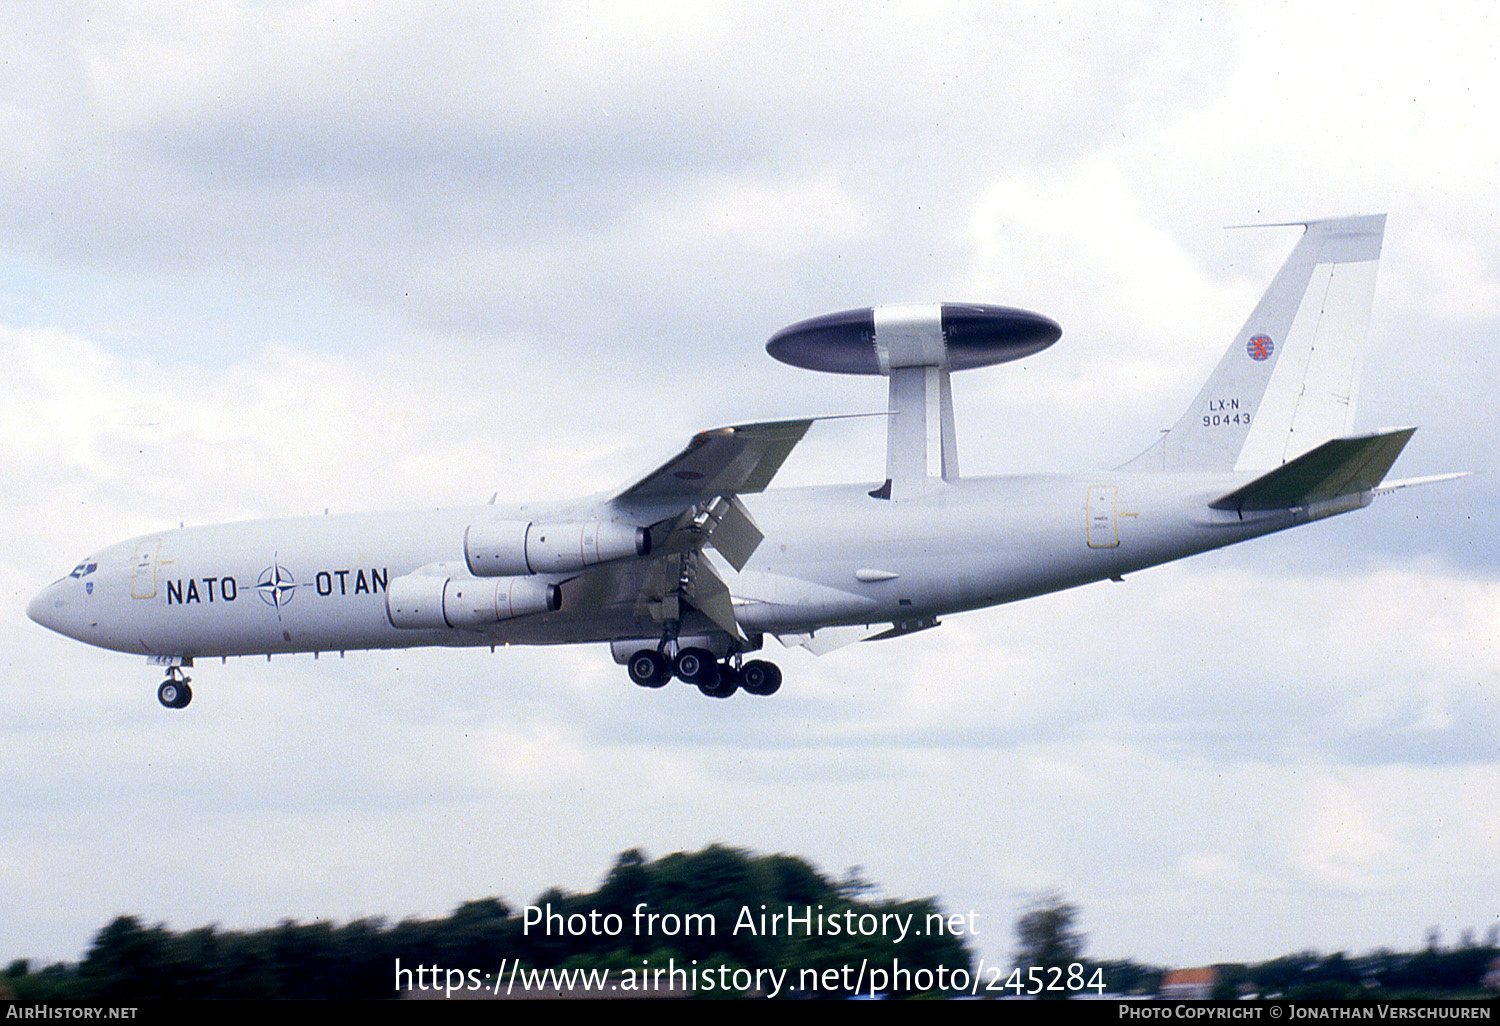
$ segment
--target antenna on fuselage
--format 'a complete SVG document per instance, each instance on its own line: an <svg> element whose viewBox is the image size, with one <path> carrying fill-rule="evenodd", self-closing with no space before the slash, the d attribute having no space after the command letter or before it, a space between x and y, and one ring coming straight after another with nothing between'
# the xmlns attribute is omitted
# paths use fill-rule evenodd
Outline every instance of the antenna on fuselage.
<svg viewBox="0 0 1500 1026"><path fill-rule="evenodd" d="M846 374L884 375L889 378L887 480L871 497L896 501L914 497L932 487L959 479L950 373L1028 357L1058 340L1062 328L1046 317L1020 309L970 304L924 304L862 308L805 320L780 331L767 343L767 352L780 361L807 369Z"/></svg>

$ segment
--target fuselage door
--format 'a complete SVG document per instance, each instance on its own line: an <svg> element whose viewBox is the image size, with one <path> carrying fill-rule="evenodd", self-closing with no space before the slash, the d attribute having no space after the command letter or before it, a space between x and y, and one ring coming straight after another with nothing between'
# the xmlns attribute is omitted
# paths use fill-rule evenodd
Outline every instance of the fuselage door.
<svg viewBox="0 0 1500 1026"><path fill-rule="evenodd" d="M1117 525L1117 487L1113 485L1089 486L1087 504L1087 545L1091 548L1113 548L1119 545Z"/></svg>
<svg viewBox="0 0 1500 1026"><path fill-rule="evenodd" d="M149 599L155 597L157 589L156 579L161 540L159 536L138 542L134 558L132 577L132 597L138 599Z"/></svg>

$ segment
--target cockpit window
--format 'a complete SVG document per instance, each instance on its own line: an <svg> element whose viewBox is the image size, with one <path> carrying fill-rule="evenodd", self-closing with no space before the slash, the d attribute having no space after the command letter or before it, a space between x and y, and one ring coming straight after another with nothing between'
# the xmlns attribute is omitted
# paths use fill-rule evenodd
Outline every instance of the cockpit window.
<svg viewBox="0 0 1500 1026"><path fill-rule="evenodd" d="M97 568L97 562L93 561L85 561L77 566L68 576L72 578L82 578L94 572Z"/></svg>

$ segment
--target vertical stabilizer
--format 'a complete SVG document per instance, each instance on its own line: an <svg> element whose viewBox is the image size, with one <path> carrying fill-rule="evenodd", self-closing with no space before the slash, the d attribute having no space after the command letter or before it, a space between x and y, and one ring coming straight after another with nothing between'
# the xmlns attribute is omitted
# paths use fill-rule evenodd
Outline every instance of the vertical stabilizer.
<svg viewBox="0 0 1500 1026"><path fill-rule="evenodd" d="M1175 426L1122 470L1219 471L1269 469L1301 455L1329 439L1347 434L1353 414L1386 215L1372 215L1305 222L1306 231L1191 406Z"/></svg>

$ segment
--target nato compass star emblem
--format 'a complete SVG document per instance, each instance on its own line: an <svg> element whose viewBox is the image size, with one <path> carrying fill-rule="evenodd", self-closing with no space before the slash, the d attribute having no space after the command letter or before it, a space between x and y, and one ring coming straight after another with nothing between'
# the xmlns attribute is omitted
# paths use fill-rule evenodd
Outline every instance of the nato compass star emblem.
<svg viewBox="0 0 1500 1026"><path fill-rule="evenodd" d="M297 586L293 576L287 568L281 566L278 561L263 571L255 587L263 601L279 610L291 600L294 595Z"/></svg>

